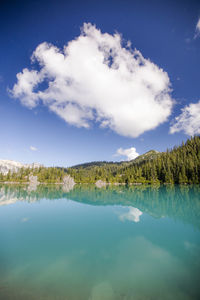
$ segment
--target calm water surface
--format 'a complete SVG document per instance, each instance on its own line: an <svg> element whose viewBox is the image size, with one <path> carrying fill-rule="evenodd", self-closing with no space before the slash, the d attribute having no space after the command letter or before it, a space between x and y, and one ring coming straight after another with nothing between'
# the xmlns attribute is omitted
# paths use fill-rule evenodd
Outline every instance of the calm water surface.
<svg viewBox="0 0 200 300"><path fill-rule="evenodd" d="M200 285L199 281L200 269L200 186L150 187L120 187L99 189L91 186L77 186L71 191L64 190L59 186L38 186L36 191L26 187L1 185L0 190L0 299L7 300L57 299L62 300L112 300L124 299L144 300L148 299L157 300L164 299L177 300L200 299Z"/></svg>

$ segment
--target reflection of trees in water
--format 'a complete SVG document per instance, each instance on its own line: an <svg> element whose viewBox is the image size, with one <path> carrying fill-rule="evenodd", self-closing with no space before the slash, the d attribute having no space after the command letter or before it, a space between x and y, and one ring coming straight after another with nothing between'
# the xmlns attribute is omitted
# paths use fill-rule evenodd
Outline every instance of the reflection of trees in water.
<svg viewBox="0 0 200 300"><path fill-rule="evenodd" d="M6 198L8 202L13 199L18 200L31 202L38 201L45 198L48 199L56 199L65 198L84 203L95 205L113 205L132 206L156 218L166 217L170 217L174 219L178 219L184 222L193 224L200 229L200 185L186 186L174 186L170 185L164 186L131 186L127 187L121 186L108 186L101 189L97 188L93 185L76 185L73 190L67 192L63 191L62 186L58 185L39 185L35 191L29 191L26 186L2 185L0 187L0 204L6 204Z"/></svg>
<svg viewBox="0 0 200 300"><path fill-rule="evenodd" d="M123 187L119 186L111 188L109 187L100 190L90 186L89 192L87 188L79 187L70 193L68 198L81 202L98 205L111 205L117 204L125 206L132 206L137 208L144 213L146 213L156 218L166 217L170 217L176 220L176 219L186 223L191 223L200 229L200 186L196 185L192 186L173 186L169 185L165 186L137 186Z"/></svg>

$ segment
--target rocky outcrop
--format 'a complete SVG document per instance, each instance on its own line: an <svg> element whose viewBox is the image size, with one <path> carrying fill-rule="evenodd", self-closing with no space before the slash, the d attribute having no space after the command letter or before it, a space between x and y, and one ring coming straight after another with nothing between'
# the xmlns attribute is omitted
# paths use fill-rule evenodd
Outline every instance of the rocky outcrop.
<svg viewBox="0 0 200 300"><path fill-rule="evenodd" d="M29 178L29 184L38 184L38 177L36 176L30 175Z"/></svg>
<svg viewBox="0 0 200 300"><path fill-rule="evenodd" d="M103 180L99 180L95 183L96 187L101 188L106 186L106 182L102 181Z"/></svg>
<svg viewBox="0 0 200 300"><path fill-rule="evenodd" d="M75 184L76 184L74 180L70 175L66 175L65 177L64 175L63 182L63 190L64 192L68 192L73 189Z"/></svg>
<svg viewBox="0 0 200 300"><path fill-rule="evenodd" d="M36 176L30 175L29 178L29 182L28 191L35 191L37 188L38 183L39 185L38 178L37 176Z"/></svg>

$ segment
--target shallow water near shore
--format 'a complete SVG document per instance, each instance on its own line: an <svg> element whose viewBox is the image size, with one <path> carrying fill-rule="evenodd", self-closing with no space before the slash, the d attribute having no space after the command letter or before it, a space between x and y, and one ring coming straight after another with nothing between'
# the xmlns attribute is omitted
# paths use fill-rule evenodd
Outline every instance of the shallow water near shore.
<svg viewBox="0 0 200 300"><path fill-rule="evenodd" d="M105 187L100 189L93 186L82 186L76 185L73 190L66 192L62 186L38 186L34 191L25 186L18 186L0 185L0 299L7 300L63 299L78 300L104 300L132 299L137 300L156 299L174 299L179 300L200 299L199 277L200 265L200 186L168 186L152 187L148 186L114 187Z"/></svg>

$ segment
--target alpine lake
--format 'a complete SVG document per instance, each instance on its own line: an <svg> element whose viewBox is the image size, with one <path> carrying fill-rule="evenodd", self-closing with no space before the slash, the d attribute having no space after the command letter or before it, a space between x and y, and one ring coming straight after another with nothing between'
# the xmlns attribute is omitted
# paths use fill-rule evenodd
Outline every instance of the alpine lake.
<svg viewBox="0 0 200 300"><path fill-rule="evenodd" d="M7 300L130 300L179 300L200 299L200 185L182 186L119 186L98 188L91 185L77 185L70 191L59 185L40 185L33 189L21 185L0 185L0 300Z"/></svg>

